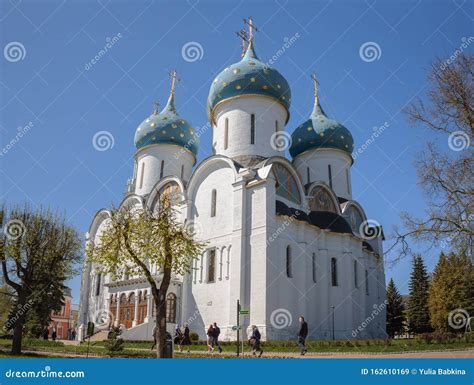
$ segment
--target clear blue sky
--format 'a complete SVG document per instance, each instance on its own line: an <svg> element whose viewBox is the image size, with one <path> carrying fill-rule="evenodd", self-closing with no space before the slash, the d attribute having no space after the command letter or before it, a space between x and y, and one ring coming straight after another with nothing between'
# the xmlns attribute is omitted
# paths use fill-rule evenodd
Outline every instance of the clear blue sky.
<svg viewBox="0 0 474 385"><path fill-rule="evenodd" d="M403 209L422 216L425 198L417 185L412 161L427 140L438 140L440 150L448 150L446 141L423 129L410 127L400 110L413 98L426 94L426 71L434 58L450 56L473 31L473 1L459 1L227 1L12 1L2 0L0 7L1 48L0 110L1 156L1 199L9 204L20 202L50 206L64 212L72 224L85 234L96 210L121 202L126 180L132 174L133 138L136 127L151 111L154 100L165 103L169 90L168 71L176 67L181 81L176 92L179 113L197 127L207 124L205 106L209 87L216 74L240 58L240 42L234 33L243 26L242 19L251 15L260 30L256 37L256 48L261 60L267 60L282 47L286 38L296 37L296 41L274 64L287 79L292 89L291 118L286 128L290 132L309 115L312 105L312 86L309 76L313 70L319 75L322 103L328 115L344 123L353 133L356 149L369 138L374 127L388 123L389 127L355 162L352 173L354 198L365 207L367 215L381 223L389 236ZM402 293L406 293L410 262L406 260L387 270L387 280L393 276ZM96 151L91 140L98 131L110 131L115 145L107 151ZM192 63L183 59L182 47L191 41L202 45L202 57ZM379 48L373 61L362 61L359 48L366 42L376 42ZM115 35L118 40L98 62L86 70L86 66ZM201 139L200 160L210 154L211 133L209 129ZM30 121L34 125L10 148L5 148ZM80 278L70 283L76 303L79 295ZM431 270L437 258L427 258Z"/></svg>

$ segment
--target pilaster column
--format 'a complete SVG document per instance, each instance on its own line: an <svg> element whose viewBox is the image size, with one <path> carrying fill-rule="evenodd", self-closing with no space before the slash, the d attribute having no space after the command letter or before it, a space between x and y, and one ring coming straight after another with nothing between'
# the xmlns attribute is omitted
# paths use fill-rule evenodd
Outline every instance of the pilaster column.
<svg viewBox="0 0 474 385"><path fill-rule="evenodd" d="M106 305L107 323L109 329L111 325L110 305L111 301L111 297L109 296L110 297L106 298Z"/></svg>
<svg viewBox="0 0 474 385"><path fill-rule="evenodd" d="M151 311L153 303L152 300L153 297L151 292L150 291L147 295L147 314L145 319L147 323L148 322L151 320Z"/></svg>
<svg viewBox="0 0 474 385"><path fill-rule="evenodd" d="M134 319L132 322L132 327L133 327L137 326L138 322L138 308L139 304L138 289L136 289L135 292L135 304L134 315Z"/></svg>
<svg viewBox="0 0 474 385"><path fill-rule="evenodd" d="M119 291L117 294L117 303L116 312L115 321L114 323L116 327L120 326L120 322L119 318L120 312L120 298L121 294Z"/></svg>

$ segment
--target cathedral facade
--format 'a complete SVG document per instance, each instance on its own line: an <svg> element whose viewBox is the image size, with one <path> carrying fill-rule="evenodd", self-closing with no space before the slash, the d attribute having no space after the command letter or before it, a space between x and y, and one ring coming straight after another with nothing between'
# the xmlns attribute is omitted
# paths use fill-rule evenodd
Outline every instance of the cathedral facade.
<svg viewBox="0 0 474 385"><path fill-rule="evenodd" d="M309 326L309 339L385 338L385 279L383 259L383 230L368 219L360 203L352 199L351 169L354 144L350 130L325 114L318 97L318 83L314 78L314 106L309 118L289 134L285 130L290 115L291 91L287 80L275 69L268 66L259 59L254 49L253 28L250 20L250 31L241 60L225 69L215 78L210 88L207 109L212 135L214 154L196 164L200 132L178 114L175 104L174 74L169 101L162 111L156 110L138 126L135 136L135 167L121 206L132 204L153 209L162 193L170 193L179 197L174 203L183 224L191 229L198 239L207 242L207 246L186 275L173 277L167 296L167 319L170 332L177 325L186 324L204 340L208 324L215 322L221 327L221 340L236 339L237 300L248 313L239 317L244 332L252 325L257 325L264 340L296 339L299 315L305 316ZM122 327L124 339L151 340L155 321L150 289L144 277L127 275L117 281L101 274L97 266L86 262L83 269L79 319L79 338L83 338L88 321L107 329L112 322ZM97 242L111 212L103 208L94 217L87 236L87 242ZM154 274L159 283L161 273L157 269ZM288 148L291 159L284 157Z"/></svg>

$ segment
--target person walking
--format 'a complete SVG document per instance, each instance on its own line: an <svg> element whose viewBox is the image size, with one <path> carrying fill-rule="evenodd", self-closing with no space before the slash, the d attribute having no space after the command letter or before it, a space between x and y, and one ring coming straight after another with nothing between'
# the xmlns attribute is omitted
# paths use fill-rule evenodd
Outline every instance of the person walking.
<svg viewBox="0 0 474 385"><path fill-rule="evenodd" d="M214 351L214 333L213 326L211 323L207 331L207 338L208 352L213 353Z"/></svg>
<svg viewBox="0 0 474 385"><path fill-rule="evenodd" d="M182 346L183 334L180 328L178 323L176 326L175 332L174 343L176 346L177 344L179 348L179 352L182 352Z"/></svg>
<svg viewBox="0 0 474 385"><path fill-rule="evenodd" d="M182 340L181 342L181 346L187 346L187 353L190 353L191 340L190 337L190 330L187 324L185 324L184 329Z"/></svg>
<svg viewBox="0 0 474 385"><path fill-rule="evenodd" d="M305 341L307 337L308 333L308 326L303 316L300 316L299 319L300 325L300 329L298 335L298 345L300 349L300 354L304 356L307 351L305 344Z"/></svg>
<svg viewBox="0 0 474 385"><path fill-rule="evenodd" d="M220 343L218 337L219 339L220 332L220 328L218 327L216 322L214 322L213 327L214 345L218 347L219 351L219 353L222 353L223 350Z"/></svg>
<svg viewBox="0 0 474 385"><path fill-rule="evenodd" d="M252 347L252 353L255 357L257 351L259 351L260 352L258 357L262 357L263 351L261 348L261 335L256 325L252 325L252 333L250 337L249 341Z"/></svg>
<svg viewBox="0 0 474 385"><path fill-rule="evenodd" d="M56 328L53 328L52 335L52 340L55 341L56 341L57 335Z"/></svg>

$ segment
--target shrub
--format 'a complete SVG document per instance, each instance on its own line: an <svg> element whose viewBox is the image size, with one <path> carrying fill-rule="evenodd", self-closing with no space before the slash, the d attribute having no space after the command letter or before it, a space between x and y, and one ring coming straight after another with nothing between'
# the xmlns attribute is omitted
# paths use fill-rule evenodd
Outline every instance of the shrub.
<svg viewBox="0 0 474 385"><path fill-rule="evenodd" d="M195 332L190 332L190 337L191 341L195 342L199 341L199 335Z"/></svg>
<svg viewBox="0 0 474 385"><path fill-rule="evenodd" d="M119 338L121 331L119 327L114 326L109 333L109 338L105 343L105 347L107 351L109 356L111 357L118 354L122 352L124 348L123 344L124 342L122 338Z"/></svg>
<svg viewBox="0 0 474 385"><path fill-rule="evenodd" d="M467 342L474 342L474 331L470 331L472 332L466 332L464 335L464 341Z"/></svg>

